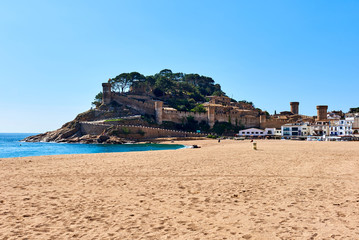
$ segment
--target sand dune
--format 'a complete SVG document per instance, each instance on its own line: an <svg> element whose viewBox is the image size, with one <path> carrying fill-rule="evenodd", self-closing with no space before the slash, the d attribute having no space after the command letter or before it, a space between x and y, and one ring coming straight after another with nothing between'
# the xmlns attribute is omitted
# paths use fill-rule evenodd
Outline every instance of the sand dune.
<svg viewBox="0 0 359 240"><path fill-rule="evenodd" d="M203 148L144 152L50 156L7 159L0 159L0 239L209 239L359 239L359 142L306 142L284 141L258 141L258 151L252 150L250 142L225 140L220 143L213 140L186 142L186 144L199 144Z"/></svg>

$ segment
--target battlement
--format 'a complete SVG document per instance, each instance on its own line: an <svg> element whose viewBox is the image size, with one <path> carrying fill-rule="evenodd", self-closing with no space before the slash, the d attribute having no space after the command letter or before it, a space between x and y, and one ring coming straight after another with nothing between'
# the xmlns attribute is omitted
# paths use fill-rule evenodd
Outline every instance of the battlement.
<svg viewBox="0 0 359 240"><path fill-rule="evenodd" d="M166 129L150 127L134 125L116 125L116 127L121 128L126 128L130 134L119 134L122 138L137 140L152 139L164 137L205 137L207 134L192 132L182 131ZM106 124L90 122L80 122L81 128L81 133L84 135L88 134L95 135L100 135L107 129L115 125L110 124Z"/></svg>

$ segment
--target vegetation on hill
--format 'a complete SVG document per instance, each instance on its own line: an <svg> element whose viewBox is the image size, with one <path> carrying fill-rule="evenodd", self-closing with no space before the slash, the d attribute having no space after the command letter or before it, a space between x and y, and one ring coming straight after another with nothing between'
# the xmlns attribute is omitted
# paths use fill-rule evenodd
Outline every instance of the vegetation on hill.
<svg viewBox="0 0 359 240"><path fill-rule="evenodd" d="M206 96L215 95L222 96L226 94L222 90L220 85L215 83L215 81L210 77L194 74L174 73L168 69L164 69L158 73L150 76L145 76L138 72L122 73L114 78L110 79L109 82L112 86L112 91L119 92L125 92L131 89L135 91L139 89L144 92L152 95L156 98L165 101L170 106L178 110L185 111L192 111L201 112L205 111L203 107L200 104L206 101ZM95 106L98 101L100 96L98 95L98 100L94 102Z"/></svg>
<svg viewBox="0 0 359 240"><path fill-rule="evenodd" d="M152 96L154 99L161 100L167 105L180 111L202 112L206 112L203 103L209 100L207 96L227 96L222 90L220 84L218 84L210 77L204 76L197 74L173 73L170 69L165 69L151 76L145 76L138 72L122 73L108 81L111 85L113 92L125 93L130 92L135 94ZM182 124L177 124L170 122L164 122L161 127L172 129L191 131L213 132L219 135L226 134L232 134L237 132L244 127L240 123L233 125L229 123L216 123L212 130L206 122L197 122L191 116L184 120ZM95 98L92 104L98 107L101 105L102 97L102 91ZM244 100L237 102L250 105L254 108L253 103ZM231 98L232 103L237 101ZM147 115L146 119L150 119Z"/></svg>
<svg viewBox="0 0 359 240"><path fill-rule="evenodd" d="M359 113L359 107L355 107L357 108L350 108L349 113Z"/></svg>
<svg viewBox="0 0 359 240"><path fill-rule="evenodd" d="M131 90L135 92L142 92L163 101L170 106L180 111L204 112L206 111L201 104L204 102L208 101L207 96L227 96L222 90L220 84L218 84L210 77L197 74L174 73L169 69L165 69L153 75L145 76L138 72L122 73L108 81L112 87L112 91L122 93ZM92 104L97 107L101 105L102 95L101 91L95 98ZM253 106L253 103L244 100L239 102L247 103ZM236 102L235 98L230 101Z"/></svg>

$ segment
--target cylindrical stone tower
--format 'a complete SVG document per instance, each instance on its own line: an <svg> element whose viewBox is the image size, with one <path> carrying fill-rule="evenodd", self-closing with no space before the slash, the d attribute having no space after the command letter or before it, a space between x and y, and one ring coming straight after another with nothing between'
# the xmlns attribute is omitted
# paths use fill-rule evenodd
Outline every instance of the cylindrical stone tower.
<svg viewBox="0 0 359 240"><path fill-rule="evenodd" d="M156 120L157 124L162 124L163 118L163 102L161 101L156 101L155 104L155 112Z"/></svg>
<svg viewBox="0 0 359 240"><path fill-rule="evenodd" d="M103 91L103 95L102 102L103 104L107 104L111 103L111 84L109 83L102 83Z"/></svg>
<svg viewBox="0 0 359 240"><path fill-rule="evenodd" d="M260 127L263 128L265 127L265 124L267 120L267 116L264 114L262 115L260 115Z"/></svg>
<svg viewBox="0 0 359 240"><path fill-rule="evenodd" d="M209 106L208 109L208 123L211 128L214 126L215 122L215 107L213 106Z"/></svg>
<svg viewBox="0 0 359 240"><path fill-rule="evenodd" d="M262 123L266 122L267 118L268 117L264 114L262 115L260 115L260 123Z"/></svg>
<svg viewBox="0 0 359 240"><path fill-rule="evenodd" d="M299 102L290 102L291 110L292 113L296 115L299 114Z"/></svg>
<svg viewBox="0 0 359 240"><path fill-rule="evenodd" d="M328 106L326 105L321 105L317 106L317 121L323 121L327 120L327 112Z"/></svg>

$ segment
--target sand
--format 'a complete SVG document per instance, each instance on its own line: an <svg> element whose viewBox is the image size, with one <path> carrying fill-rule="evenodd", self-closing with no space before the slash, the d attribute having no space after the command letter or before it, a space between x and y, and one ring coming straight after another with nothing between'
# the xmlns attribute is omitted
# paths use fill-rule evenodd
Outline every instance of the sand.
<svg viewBox="0 0 359 240"><path fill-rule="evenodd" d="M224 140L219 143L214 140L206 140L184 143L201 145L201 149L188 149L144 152L71 155L0 159L0 239L184 239L359 239L359 142L321 142L275 141L258 141L258 150L254 151L249 141Z"/></svg>

